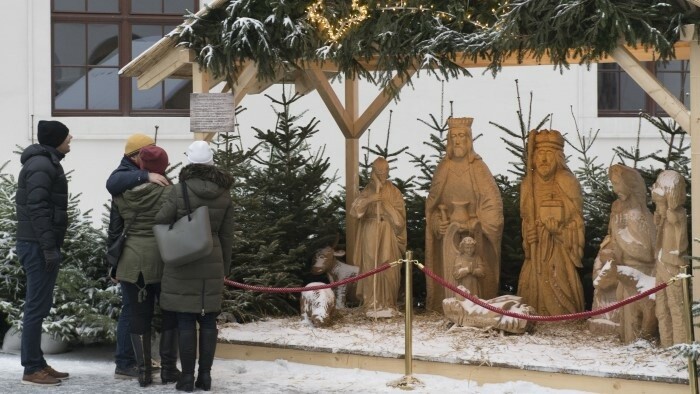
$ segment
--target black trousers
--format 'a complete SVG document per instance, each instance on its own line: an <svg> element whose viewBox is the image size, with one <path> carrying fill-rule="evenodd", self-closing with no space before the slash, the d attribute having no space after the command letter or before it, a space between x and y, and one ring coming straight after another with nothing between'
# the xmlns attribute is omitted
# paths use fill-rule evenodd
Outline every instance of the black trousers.
<svg viewBox="0 0 700 394"><path fill-rule="evenodd" d="M136 284L121 280L122 291L127 293L131 303L130 333L141 335L151 332L152 322L156 303L158 302L161 289L160 283L144 284L143 277L141 274ZM162 331L172 330L177 328L177 318L174 312L162 310Z"/></svg>

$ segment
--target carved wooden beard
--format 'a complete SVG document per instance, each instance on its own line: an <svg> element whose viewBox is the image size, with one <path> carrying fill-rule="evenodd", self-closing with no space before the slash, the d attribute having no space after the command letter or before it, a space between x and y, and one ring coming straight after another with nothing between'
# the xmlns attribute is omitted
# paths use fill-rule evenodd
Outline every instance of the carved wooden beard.
<svg viewBox="0 0 700 394"><path fill-rule="evenodd" d="M461 146L454 146L452 150L454 159L455 158L464 158L466 155L467 151L465 147Z"/></svg>

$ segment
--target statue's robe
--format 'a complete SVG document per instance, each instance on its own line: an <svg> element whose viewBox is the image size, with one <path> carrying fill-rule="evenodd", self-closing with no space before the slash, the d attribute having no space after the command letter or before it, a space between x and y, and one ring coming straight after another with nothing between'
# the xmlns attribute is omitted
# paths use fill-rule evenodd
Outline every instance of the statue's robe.
<svg viewBox="0 0 700 394"><path fill-rule="evenodd" d="M453 256L444 256L444 241L446 237L439 233L439 224L443 215L441 207L445 212L450 219L454 212L455 202L468 202L469 216L477 219L480 230L477 240L477 253L484 261L485 275L482 281L482 298L494 298L498 295L500 268L500 251L504 221L502 199L494 178L489 169L479 156L474 154L466 157L461 161L455 161L446 157L439 163L433 176L430 190L426 203L426 235L425 264L427 268L449 281L454 282L451 268L455 261L447 261ZM441 312L443 299L454 294L429 278L426 283L427 291L426 309ZM446 235L456 233L448 230ZM457 242L449 238L446 242Z"/></svg>

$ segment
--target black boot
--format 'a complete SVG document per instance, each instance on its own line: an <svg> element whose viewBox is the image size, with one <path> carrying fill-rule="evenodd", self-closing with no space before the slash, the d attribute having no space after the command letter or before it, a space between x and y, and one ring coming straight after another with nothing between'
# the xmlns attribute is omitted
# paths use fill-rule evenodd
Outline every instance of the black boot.
<svg viewBox="0 0 700 394"><path fill-rule="evenodd" d="M194 370L196 358L197 343L196 340L196 332L193 330L179 330L179 349L182 372L176 385L176 389L181 391L192 392L194 389Z"/></svg>
<svg viewBox="0 0 700 394"><path fill-rule="evenodd" d="M200 329L199 336L199 363L198 376L194 386L208 392L211 388L211 369L217 344L218 333L218 329Z"/></svg>
<svg viewBox="0 0 700 394"><path fill-rule="evenodd" d="M161 369L160 373L162 384L174 383L177 382L180 376L180 372L177 368L178 348L178 333L177 329L162 331L160 339L160 345Z"/></svg>
<svg viewBox="0 0 700 394"><path fill-rule="evenodd" d="M134 350L138 372L138 380L141 387L146 387L152 383L151 347L151 336L146 334L143 335L131 333L131 339Z"/></svg>

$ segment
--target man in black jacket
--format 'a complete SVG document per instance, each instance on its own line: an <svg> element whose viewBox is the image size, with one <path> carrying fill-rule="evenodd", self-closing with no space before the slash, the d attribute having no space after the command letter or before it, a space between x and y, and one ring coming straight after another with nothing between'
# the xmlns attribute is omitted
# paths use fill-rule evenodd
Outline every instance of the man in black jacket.
<svg viewBox="0 0 700 394"><path fill-rule="evenodd" d="M24 307L23 324L21 344L21 362L24 368L22 383L43 386L52 386L59 385L62 379L68 378L69 374L56 371L47 364L40 346L43 319L48 316L53 302L53 292L62 259L60 248L63 244L67 226L68 189L66 176L60 162L70 150L71 136L67 127L59 121L42 121L38 123L37 135L39 143L28 146L21 155L22 168L18 177L18 187L16 195L17 233L17 253L26 275L26 297Z"/></svg>

